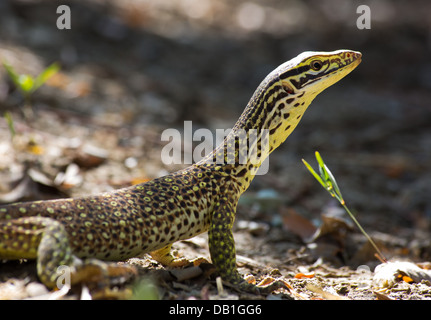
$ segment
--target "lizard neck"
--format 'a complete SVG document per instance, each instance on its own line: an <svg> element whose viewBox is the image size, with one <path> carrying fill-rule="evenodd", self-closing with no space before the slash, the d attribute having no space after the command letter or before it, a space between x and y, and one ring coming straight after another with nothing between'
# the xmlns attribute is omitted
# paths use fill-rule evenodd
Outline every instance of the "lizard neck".
<svg viewBox="0 0 431 320"><path fill-rule="evenodd" d="M265 174L268 169L268 161L264 162L273 151L289 136L299 122L303 114L314 97L306 94L305 91L287 92L278 79L268 77L260 85L246 107L241 116L223 142L218 147L196 164L217 171L223 175L231 177L239 186L243 193L249 186L256 174Z"/></svg>

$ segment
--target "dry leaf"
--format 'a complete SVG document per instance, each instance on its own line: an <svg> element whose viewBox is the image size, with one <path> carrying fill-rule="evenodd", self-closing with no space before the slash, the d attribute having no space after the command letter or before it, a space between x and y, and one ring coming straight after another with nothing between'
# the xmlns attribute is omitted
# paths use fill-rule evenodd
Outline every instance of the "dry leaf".
<svg viewBox="0 0 431 320"><path fill-rule="evenodd" d="M276 280L272 277L268 276L266 277L262 280L259 282L257 286L266 286L274 282Z"/></svg>
<svg viewBox="0 0 431 320"><path fill-rule="evenodd" d="M323 299L330 300L351 300L346 297L337 295L326 291L319 287L310 283L308 283L305 288L317 294L321 295Z"/></svg>
<svg viewBox="0 0 431 320"><path fill-rule="evenodd" d="M376 296L376 300L395 300L393 299L388 296L376 291L373 291L373 292Z"/></svg>
<svg viewBox="0 0 431 320"><path fill-rule="evenodd" d="M81 167L84 168L91 168L96 167L103 163L108 157L108 153L105 149L99 148L88 144L84 144L78 151L73 161Z"/></svg>
<svg viewBox="0 0 431 320"><path fill-rule="evenodd" d="M352 226L351 221L347 220L347 217L333 215L321 214L322 223L311 238L311 241L314 241L326 234L332 234L337 236L344 237L346 230L351 230Z"/></svg>
<svg viewBox="0 0 431 320"><path fill-rule="evenodd" d="M139 178L133 178L130 183L133 185L135 185L147 182L151 180L152 179L146 178L141 178L137 177Z"/></svg>
<svg viewBox="0 0 431 320"><path fill-rule="evenodd" d="M295 277L297 279L309 278L313 278L315 275L315 273L314 272L306 273L300 273L302 272L295 274L294 278Z"/></svg>
<svg viewBox="0 0 431 320"><path fill-rule="evenodd" d="M282 208L281 213L283 224L283 228L297 235L306 243L315 233L317 229L312 222L296 212L293 208Z"/></svg>
<svg viewBox="0 0 431 320"><path fill-rule="evenodd" d="M176 280L180 282L186 280L190 279L195 278L201 275L203 272L201 268L197 266L192 266L194 267L190 267L182 269L174 269L170 270L170 274L174 276Z"/></svg>
<svg viewBox="0 0 431 320"><path fill-rule="evenodd" d="M408 276L404 275L403 277L402 275L402 280L405 282L410 283L414 282L414 280Z"/></svg>

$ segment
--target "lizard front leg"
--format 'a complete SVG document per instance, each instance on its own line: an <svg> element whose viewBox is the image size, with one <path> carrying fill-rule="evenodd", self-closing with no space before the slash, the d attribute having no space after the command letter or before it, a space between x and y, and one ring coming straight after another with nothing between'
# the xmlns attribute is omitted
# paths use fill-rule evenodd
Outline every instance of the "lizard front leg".
<svg viewBox="0 0 431 320"><path fill-rule="evenodd" d="M236 264L236 258L235 245L232 230L234 220L235 212L234 208L227 202L220 202L216 204L208 233L209 239L209 248L212 261L221 277L223 281L231 285L235 288L240 290L257 294L268 294L281 287L288 288L282 281L275 281L266 286L257 286L246 281L238 272Z"/></svg>

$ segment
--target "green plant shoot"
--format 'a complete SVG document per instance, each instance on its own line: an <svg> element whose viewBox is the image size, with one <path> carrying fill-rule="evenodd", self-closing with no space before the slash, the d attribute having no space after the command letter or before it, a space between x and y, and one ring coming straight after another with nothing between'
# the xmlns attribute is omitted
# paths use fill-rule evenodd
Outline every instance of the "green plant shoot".
<svg viewBox="0 0 431 320"><path fill-rule="evenodd" d="M28 101L31 95L38 89L51 77L56 73L57 73L60 67L58 63L54 63L50 65L41 72L38 76L34 78L33 76L26 74L17 74L13 67L7 63L8 62L3 61L3 65L12 81L17 88L21 91L27 101Z"/></svg>
<svg viewBox="0 0 431 320"><path fill-rule="evenodd" d="M4 115L5 118L8 125L9 129L12 139L13 139L16 133L14 124L11 113L7 111L6 111Z"/></svg>
<svg viewBox="0 0 431 320"><path fill-rule="evenodd" d="M319 167L319 171L320 175L303 159L302 160L304 164L310 172L321 185L329 192L331 196L337 199L352 219L359 229L365 236L374 248L381 260L386 261L386 259L377 246L371 238L365 231L355 217L351 212L346 205L345 201L338 186L334 176L324 162L318 151L316 151L315 154Z"/></svg>

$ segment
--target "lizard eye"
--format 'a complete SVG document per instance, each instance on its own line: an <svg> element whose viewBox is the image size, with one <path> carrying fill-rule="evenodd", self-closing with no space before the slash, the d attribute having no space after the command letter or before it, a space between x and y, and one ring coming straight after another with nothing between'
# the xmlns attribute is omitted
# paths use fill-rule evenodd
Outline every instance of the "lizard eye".
<svg viewBox="0 0 431 320"><path fill-rule="evenodd" d="M318 60L313 60L310 64L310 66L313 70L317 71L321 69L323 65L322 61Z"/></svg>

